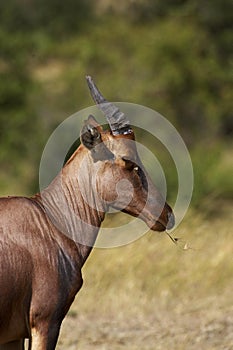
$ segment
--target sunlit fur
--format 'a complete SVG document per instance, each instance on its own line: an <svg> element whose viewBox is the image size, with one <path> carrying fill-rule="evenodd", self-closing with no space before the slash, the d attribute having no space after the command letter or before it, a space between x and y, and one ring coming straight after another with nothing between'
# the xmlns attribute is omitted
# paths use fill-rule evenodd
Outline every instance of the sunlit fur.
<svg viewBox="0 0 233 350"><path fill-rule="evenodd" d="M47 188L40 193L30 198L22 197L9 197L0 199L0 342L0 350L13 349L23 349L19 342L9 343L29 337L29 347L33 350L55 349L61 323L82 284L81 268L89 255L98 233L99 228L107 210L111 206L144 220L152 230L165 230L172 216L172 211L150 180L138 156L134 141L134 134L115 137L108 131L104 131L93 119L89 119L88 123L97 129L102 142L101 150L87 149L82 143L58 175Z"/></svg>

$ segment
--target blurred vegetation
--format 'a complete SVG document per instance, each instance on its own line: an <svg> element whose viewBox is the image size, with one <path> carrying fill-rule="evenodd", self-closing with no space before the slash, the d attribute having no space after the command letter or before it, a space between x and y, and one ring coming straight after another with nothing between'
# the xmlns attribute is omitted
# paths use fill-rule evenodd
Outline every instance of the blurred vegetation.
<svg viewBox="0 0 233 350"><path fill-rule="evenodd" d="M78 345L80 350L110 349L155 350L167 349L178 350L216 350L231 349L233 344L232 271L232 252L233 248L232 231L232 225L233 213L230 207L226 207L223 200L222 206L223 212L213 217L203 217L204 211L195 211L195 216L191 210L179 227L177 234L184 239L177 248L164 233L158 234L151 231L135 242L115 249L93 249L92 257L88 259L83 269L84 279L84 285L74 302L63 325L59 341L58 349L72 350ZM183 250L186 240L190 249Z"/></svg>
<svg viewBox="0 0 233 350"><path fill-rule="evenodd" d="M208 2L189 0L162 1L146 0L119 0L115 3L107 0L102 0L98 2L82 0L68 0L64 2L57 0L11 0L0 2L0 162L1 166L0 183L1 194L30 194L37 190L39 160L45 143L55 126L71 114L92 104L84 78L87 73L93 75L108 99L142 104L158 111L172 122L186 142L193 160L195 182L193 204L198 205L204 197L231 199L233 195L232 170L232 135L233 127L232 104L232 41L233 5L230 0L215 0ZM174 171L165 166L169 193L174 194Z"/></svg>

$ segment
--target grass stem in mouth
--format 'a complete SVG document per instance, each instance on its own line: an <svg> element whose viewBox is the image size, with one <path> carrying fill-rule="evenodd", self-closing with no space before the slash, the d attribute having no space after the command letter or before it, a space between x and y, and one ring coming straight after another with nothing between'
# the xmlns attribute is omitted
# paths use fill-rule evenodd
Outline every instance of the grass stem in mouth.
<svg viewBox="0 0 233 350"><path fill-rule="evenodd" d="M189 246L187 242L182 240L181 238L173 237L166 231L165 231L168 236L172 241L174 244L178 245L179 242L184 243L184 246L182 247L179 246L180 249L184 250L193 249L190 247Z"/></svg>

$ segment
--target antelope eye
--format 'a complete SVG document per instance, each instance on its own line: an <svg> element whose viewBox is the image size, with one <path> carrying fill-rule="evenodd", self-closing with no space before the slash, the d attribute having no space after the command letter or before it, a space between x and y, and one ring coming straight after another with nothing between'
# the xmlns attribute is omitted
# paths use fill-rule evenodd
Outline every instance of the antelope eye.
<svg viewBox="0 0 233 350"><path fill-rule="evenodd" d="M138 171L139 169L139 167L132 161L131 160L124 157L121 158L123 159L125 163L125 167L126 169L131 171L133 170Z"/></svg>

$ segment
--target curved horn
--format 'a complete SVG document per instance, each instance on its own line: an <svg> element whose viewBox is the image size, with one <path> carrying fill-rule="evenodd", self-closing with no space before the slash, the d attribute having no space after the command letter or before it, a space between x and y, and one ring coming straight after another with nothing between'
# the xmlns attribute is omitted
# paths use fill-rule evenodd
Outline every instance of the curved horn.
<svg viewBox="0 0 233 350"><path fill-rule="evenodd" d="M133 132L130 126L130 124L123 112L122 112L113 104L107 101L100 92L94 82L91 76L86 76L87 83L91 94L93 99L105 116L110 126L113 135L125 134L129 134Z"/></svg>

